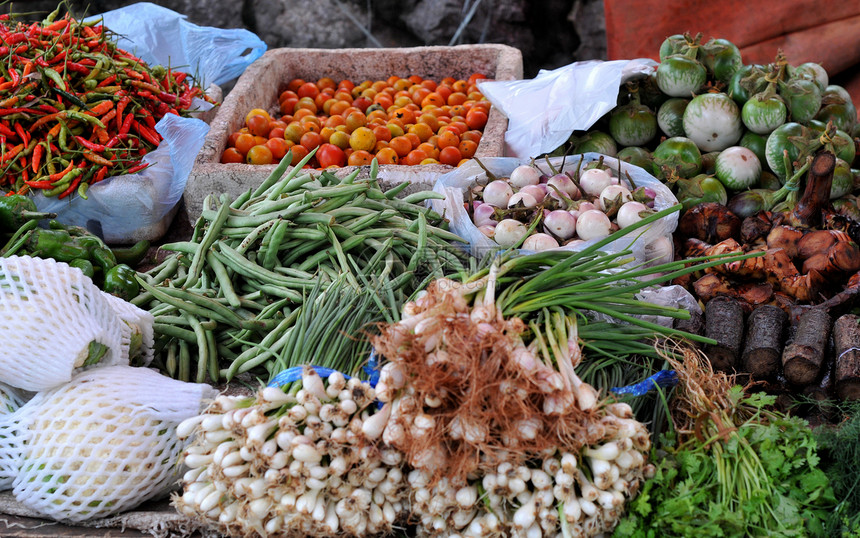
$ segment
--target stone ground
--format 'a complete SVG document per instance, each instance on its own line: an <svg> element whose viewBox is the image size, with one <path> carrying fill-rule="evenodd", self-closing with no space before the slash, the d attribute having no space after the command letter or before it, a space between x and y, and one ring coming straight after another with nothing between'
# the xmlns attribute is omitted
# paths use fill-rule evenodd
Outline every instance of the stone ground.
<svg viewBox="0 0 860 538"><path fill-rule="evenodd" d="M253 31L272 48L285 47L328 48L499 43L517 47L523 54L525 78L533 78L540 69L552 69L578 60L606 59L606 42L602 0L267 0L156 0L155 3L184 14L195 24L228 28L242 27ZM135 3L122 0L68 0L77 13L98 13ZM57 1L35 0L11 4L15 11L51 11L57 5ZM0 10L8 12L8 5L4 5Z"/></svg>

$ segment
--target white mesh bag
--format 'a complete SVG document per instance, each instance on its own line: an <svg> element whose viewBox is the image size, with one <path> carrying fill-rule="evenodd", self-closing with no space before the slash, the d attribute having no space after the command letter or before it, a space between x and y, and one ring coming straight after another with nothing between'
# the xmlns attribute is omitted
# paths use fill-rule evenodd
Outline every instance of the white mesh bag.
<svg viewBox="0 0 860 538"><path fill-rule="evenodd" d="M70 381L74 369L93 363L104 365L121 364L122 323L103 294L81 270L53 260L21 256L14 256L0 259L0 332L3 336L3 344L0 348L0 381L25 390L34 391L44 390ZM93 359L103 352L101 359Z"/></svg>
<svg viewBox="0 0 860 538"><path fill-rule="evenodd" d="M122 322L121 327L121 353L124 363L136 360L135 364L149 365L154 355L154 330L153 326L154 320L153 315L118 297L102 292L112 308Z"/></svg>
<svg viewBox="0 0 860 538"><path fill-rule="evenodd" d="M208 400L214 397L216 391L208 385L187 383L171 379L149 369L126 366L112 366L91 369L77 374L69 384L36 395L15 413L0 420L13 422L13 450L0 454L0 460L14 461L17 471L13 484L13 494L19 502L42 515L59 521L76 522L108 516L136 506L142 502L165 494L176 484L181 469L177 461L186 443L176 438L176 426L185 419L198 415Z"/></svg>
<svg viewBox="0 0 860 538"><path fill-rule="evenodd" d="M0 417L5 417L14 413L25 403L26 397L14 388L0 382ZM0 420L0 455L14 453L14 434L11 421ZM16 466L11 464L11 461L7 458L0 457L0 490L5 490L10 488L17 471Z"/></svg>

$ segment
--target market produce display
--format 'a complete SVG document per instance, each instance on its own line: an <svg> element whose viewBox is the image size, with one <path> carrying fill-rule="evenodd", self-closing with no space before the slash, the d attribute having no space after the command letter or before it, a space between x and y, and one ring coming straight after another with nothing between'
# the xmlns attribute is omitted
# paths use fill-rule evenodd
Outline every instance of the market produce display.
<svg viewBox="0 0 860 538"><path fill-rule="evenodd" d="M629 177L599 161L576 169L574 173L555 170L551 177L534 166L522 165L512 170L510 177L499 178L487 170L488 180L485 186L479 183L471 189L469 198L475 201L466 206L472 220L481 232L503 248L520 247L533 252L566 246L575 246L589 240L602 238L619 229L627 228L651 214L657 192L647 186L635 187Z"/></svg>
<svg viewBox="0 0 860 538"><path fill-rule="evenodd" d="M290 160L285 158L264 183L236 200L221 199L219 207L206 206L190 241L161 245L163 249L177 252L138 279L145 292L131 301L147 308L154 317L158 350L167 352L162 366L166 374L184 379L219 381L261 367L271 374L276 368L290 366L304 359L286 354L286 362L274 360L284 352L306 293L320 282L324 287L344 274L355 291L375 280L391 278L390 293L408 295L421 286L422 280L462 266L465 255L447 242L461 239L447 231L442 217L417 203L438 196L431 191L418 192L399 200L396 196L408 183L384 193L377 184L375 167L367 180L356 181L359 170L340 180L327 172L309 173L301 169L313 156L311 152L285 175ZM195 371L191 371L191 345L200 349Z"/></svg>
<svg viewBox="0 0 860 538"><path fill-rule="evenodd" d="M187 113L200 93L191 76L145 63L118 48L99 19L84 22L58 11L35 23L0 15L0 52L6 60L0 91L0 244L0 486L33 515L67 523L92 523L167 494L184 528L235 537L498 536L526 537L851 536L860 532L856 399L860 398L860 209L855 198L858 111L818 64L794 65L778 51L769 65L745 65L734 43L685 33L666 38L654 71L624 78L617 96L552 155L474 158L491 105L477 89L482 75L436 80L405 74L374 81L343 75L279 81L277 109L250 109L217 164L275 164L269 177L234 197L211 189L198 218L166 240L111 250L101 237L33 204L34 190L65 199L112 175L134 173L160 141L152 126L161 116ZM409 182L385 177L390 164L412 165ZM424 178L427 164L449 164L448 174Z"/></svg>
<svg viewBox="0 0 860 538"><path fill-rule="evenodd" d="M40 22L26 23L6 14L0 21L1 52L8 60L0 86L0 137L0 160L4 167L0 185L4 192L24 193L35 189L49 196L66 197L75 193L85 198L88 186L111 176L134 173L144 168L141 157L159 145L162 137L155 129L156 121L166 114L187 114L192 108L192 99L207 97L186 73L172 71L164 66L151 66L115 45L113 36L98 20L83 22L66 13L60 18L61 6Z"/></svg>
<svg viewBox="0 0 860 538"><path fill-rule="evenodd" d="M248 112L241 130L231 133L221 158L222 163L272 164L280 162L288 150L292 150L293 165L297 163L310 151L319 148L309 166L320 168L367 165L375 158L379 164L399 164L412 165L440 163L455 166L475 155L488 116L490 104L477 88L476 82L487 77L480 74L474 74L465 80L447 77L438 82L415 75L405 78L392 76L385 80L356 82L322 77L316 83L294 78L278 96L280 118L263 109L254 109Z"/></svg>

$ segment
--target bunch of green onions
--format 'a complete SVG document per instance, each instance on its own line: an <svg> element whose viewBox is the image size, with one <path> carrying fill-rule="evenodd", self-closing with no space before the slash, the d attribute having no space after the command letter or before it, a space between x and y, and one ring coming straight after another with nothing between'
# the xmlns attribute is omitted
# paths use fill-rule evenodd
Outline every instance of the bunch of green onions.
<svg viewBox="0 0 860 538"><path fill-rule="evenodd" d="M505 253L493 260L491 266L473 267L470 272L449 276L479 291L495 270L496 305L504 317L519 317L527 324L531 338L546 342L550 336L566 334L564 324L575 323L583 352L583 360L576 370L583 381L603 390L637 382L667 366L654 347L655 340L668 337L680 338L700 343L715 343L711 339L648 321L645 317L662 316L675 320L689 320L689 310L644 302L635 295L646 288L669 282L680 276L737 260L760 255L752 254L693 258L650 266L636 265L630 249L612 253L600 251L609 243L627 237L632 245L637 236L635 231L680 209L680 204L647 217L635 225L619 231L578 252L550 250L523 256ZM545 361L553 362L549 348L539 346ZM632 401L635 410L641 402Z"/></svg>

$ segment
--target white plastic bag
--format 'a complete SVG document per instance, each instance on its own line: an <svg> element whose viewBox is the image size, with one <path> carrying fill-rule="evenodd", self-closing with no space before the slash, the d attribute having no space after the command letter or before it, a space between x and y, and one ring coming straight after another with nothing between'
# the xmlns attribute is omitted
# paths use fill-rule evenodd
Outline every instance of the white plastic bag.
<svg viewBox="0 0 860 538"><path fill-rule="evenodd" d="M237 77L254 61L263 55L267 48L266 44L252 32L242 29L225 29L199 26L188 22L186 16L149 2L140 2L89 18L103 18L105 26L119 35L117 46L139 57L151 65L161 65L192 74L200 81L201 87L205 87L209 84L221 84Z"/></svg>
<svg viewBox="0 0 860 538"><path fill-rule="evenodd" d="M480 90L490 102L507 116L509 123L505 138L506 144L506 155L527 159L551 152L565 142L575 130L587 130L602 116L616 106L619 88L622 83L632 78L646 75L656 69L656 62L649 59L593 61L576 62L551 71L541 71L535 79L507 81L483 81L478 83Z"/></svg>
<svg viewBox="0 0 860 538"><path fill-rule="evenodd" d="M465 193L478 182L487 183L487 175L475 161L471 161L438 178L433 190L444 195L445 200L431 200L430 204L434 211L444 215L450 222L450 231L467 240L470 253L480 259L488 253L501 248L497 243L480 232L467 213L464 205ZM630 248L639 263L652 261L657 254L652 248L655 242L669 240L677 225L678 216L676 212L611 243L601 250L609 252L616 252ZM622 171L628 173L637 187L649 187L656 192L654 209L658 211L677 205L677 198L666 186L643 169L621 161ZM581 164L586 165L601 158L613 170L618 171L619 160L595 153L549 159L552 166L563 171L571 171ZM515 167L529 162L513 158L487 158L480 161L497 177L508 177ZM575 246L561 247L572 250L581 250L599 241L595 239ZM552 174L545 161L536 161L535 165L546 173Z"/></svg>
<svg viewBox="0 0 860 538"><path fill-rule="evenodd" d="M156 129L164 138L159 147L143 157L143 162L152 164L141 172L112 177L89 187L86 200L76 196L61 200L54 197L49 198L40 193L35 194L34 200L40 211L55 212L63 223L81 226L101 237L109 244L130 244L143 239L156 240L166 231L166 226L159 226L179 201L183 193L195 158L202 146L209 127L201 120L168 114L156 124Z"/></svg>
<svg viewBox="0 0 860 538"><path fill-rule="evenodd" d="M207 124L197 119L167 115L157 123L156 130L165 138L159 147L145 156L143 162L152 164L139 173L113 177L89 187L87 201L74 196L70 201L36 195L34 199L39 210L57 213L61 222L85 227L111 244L129 244L142 239L156 240L165 232L173 211L184 191L195 157L202 147L208 128ZM120 36L116 45L139 57L151 65L160 65L193 74L204 89L209 84L221 84L234 78L266 51L266 44L251 32L241 29L223 29L199 26L189 23L184 15L151 3L141 2L89 18L88 20L103 18L105 27ZM196 98L192 105L204 110L211 105Z"/></svg>
<svg viewBox="0 0 860 538"><path fill-rule="evenodd" d="M19 502L42 515L60 521L78 522L111 515L167 493L181 476L179 457L186 443L177 438L176 428L180 422L199 413L216 391L208 385L187 383L171 379L149 369L124 366L112 366L79 373L67 384L38 394L12 414L0 417L0 476L14 474L13 494Z"/></svg>

